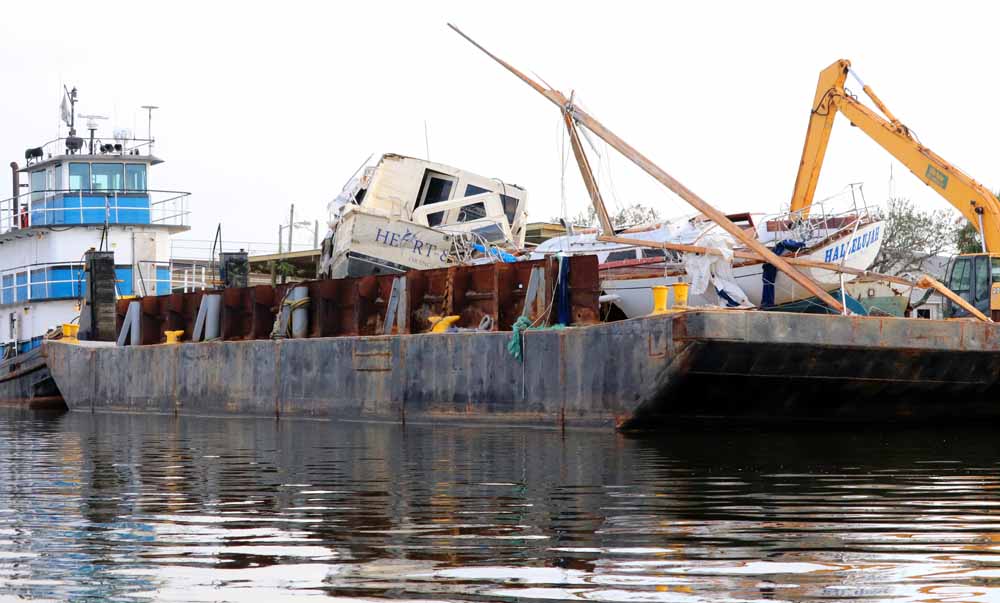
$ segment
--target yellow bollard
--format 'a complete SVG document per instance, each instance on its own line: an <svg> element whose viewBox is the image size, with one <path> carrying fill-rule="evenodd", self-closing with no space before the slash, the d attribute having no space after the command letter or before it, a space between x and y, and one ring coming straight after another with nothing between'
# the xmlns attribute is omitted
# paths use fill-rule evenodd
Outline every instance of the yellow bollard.
<svg viewBox="0 0 1000 603"><path fill-rule="evenodd" d="M70 323L62 323L62 339L67 342L74 342L78 341L77 337L79 329L79 325Z"/></svg>
<svg viewBox="0 0 1000 603"><path fill-rule="evenodd" d="M668 312L667 305L668 292L669 288L667 286L659 285L652 287L653 295L653 314L662 314Z"/></svg>
<svg viewBox="0 0 1000 603"><path fill-rule="evenodd" d="M674 295L674 302L673 306L675 309L686 308L688 303L689 283L677 282L671 285Z"/></svg>
<svg viewBox="0 0 1000 603"><path fill-rule="evenodd" d="M183 330L172 330L164 332L166 337L166 344L176 344L180 342L180 338L184 332Z"/></svg>
<svg viewBox="0 0 1000 603"><path fill-rule="evenodd" d="M456 322L460 319L460 316L455 315L446 316L444 317L432 316L428 318L432 325L431 333L444 333Z"/></svg>

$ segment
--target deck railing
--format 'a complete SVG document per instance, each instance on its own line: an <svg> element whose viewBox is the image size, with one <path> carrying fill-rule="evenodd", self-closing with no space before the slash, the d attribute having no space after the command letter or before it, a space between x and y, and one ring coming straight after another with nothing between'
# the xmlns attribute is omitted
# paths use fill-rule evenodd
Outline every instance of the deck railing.
<svg viewBox="0 0 1000 603"><path fill-rule="evenodd" d="M0 235L14 230L48 226L118 224L146 224L179 227L188 227L190 192L160 190L126 191L72 190L60 189L28 192L0 201Z"/></svg>
<svg viewBox="0 0 1000 603"><path fill-rule="evenodd" d="M83 262L76 261L29 264L0 271L0 305L5 305L48 300L82 298L86 281ZM172 266L170 262L140 261L134 270L132 265L116 265L116 288L119 295L156 295L170 293L175 286L181 285L172 278Z"/></svg>

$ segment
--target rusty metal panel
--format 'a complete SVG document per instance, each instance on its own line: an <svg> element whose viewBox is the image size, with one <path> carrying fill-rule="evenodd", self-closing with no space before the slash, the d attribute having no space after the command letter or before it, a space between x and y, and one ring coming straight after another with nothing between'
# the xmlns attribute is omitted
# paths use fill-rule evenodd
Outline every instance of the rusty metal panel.
<svg viewBox="0 0 1000 603"><path fill-rule="evenodd" d="M430 270L412 271L407 273L407 302L409 314L410 333L419 333L428 331L432 326L430 316L443 316L451 314L452 302L452 268L443 268Z"/></svg>
<svg viewBox="0 0 1000 603"><path fill-rule="evenodd" d="M497 273L496 263L480 265L455 267L451 269L452 285L452 314L461 316L456 326L467 328L475 328L480 324L484 316L490 316L494 324L494 330L497 321L499 307Z"/></svg>
<svg viewBox="0 0 1000 603"><path fill-rule="evenodd" d="M578 255L569 257L570 265L569 280L572 324L579 325L595 324L600 322L599 313L600 282L597 255Z"/></svg>

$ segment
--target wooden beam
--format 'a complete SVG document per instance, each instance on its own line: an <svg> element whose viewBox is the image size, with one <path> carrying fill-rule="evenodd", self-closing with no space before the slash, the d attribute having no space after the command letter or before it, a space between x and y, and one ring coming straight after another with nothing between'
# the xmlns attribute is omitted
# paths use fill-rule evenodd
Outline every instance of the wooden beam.
<svg viewBox="0 0 1000 603"><path fill-rule="evenodd" d="M925 275L918 281L918 286L922 288L933 288L947 298L961 307L981 321L988 322L988 323L993 321L986 316L966 300L932 277Z"/></svg>
<svg viewBox="0 0 1000 603"><path fill-rule="evenodd" d="M484 48L450 23L452 29L480 50L556 105L574 121L581 124L707 217L800 285L837 312L842 314L843 306L816 283L773 252L755 238L745 233L722 213L686 187L591 116L574 105L560 92L544 87Z"/></svg>
<svg viewBox="0 0 1000 603"><path fill-rule="evenodd" d="M563 115L566 126L569 133L571 145L582 176L601 226L602 234L610 236L614 236L614 230L588 160L579 138L579 133L573 120L568 111L563 110Z"/></svg>

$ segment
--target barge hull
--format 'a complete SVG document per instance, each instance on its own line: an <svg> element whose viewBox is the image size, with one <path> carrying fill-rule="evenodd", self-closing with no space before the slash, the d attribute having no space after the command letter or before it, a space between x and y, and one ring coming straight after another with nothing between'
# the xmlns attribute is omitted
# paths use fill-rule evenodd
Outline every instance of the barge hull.
<svg viewBox="0 0 1000 603"><path fill-rule="evenodd" d="M512 334L504 332L239 341L128 347L48 342L49 366L71 410L419 421L501 422L548 426L582 426L640 428L689 421L744 419L769 423L812 420L851 421L975 420L1000 418L1000 326L973 322L793 314L773 312L697 310L584 327L526 332L524 364L513 358L507 348Z"/></svg>
<svg viewBox="0 0 1000 603"><path fill-rule="evenodd" d="M36 348L25 353L0 363L0 404L23 406L33 408L65 409L65 403L50 373L44 348Z"/></svg>
<svg viewBox="0 0 1000 603"><path fill-rule="evenodd" d="M49 341L49 364L71 410L180 414L361 419L399 421L439 421L492 422L555 426L614 427L629 419L644 400L650 400L670 377L673 320L666 316L590 327L528 331L524 338L524 362L517 361L508 350L511 332L467 332L388 336L236 341L117 347L99 343L66 344Z"/></svg>

